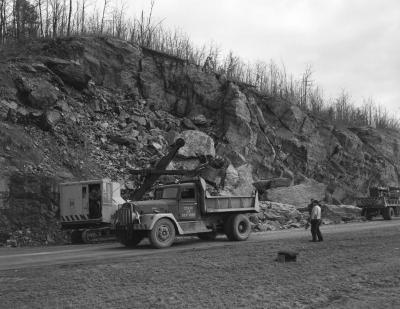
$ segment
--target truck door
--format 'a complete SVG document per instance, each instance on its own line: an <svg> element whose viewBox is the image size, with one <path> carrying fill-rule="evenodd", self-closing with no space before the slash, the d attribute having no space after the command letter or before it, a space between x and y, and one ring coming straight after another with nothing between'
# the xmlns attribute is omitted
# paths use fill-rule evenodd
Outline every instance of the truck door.
<svg viewBox="0 0 400 309"><path fill-rule="evenodd" d="M199 213L198 209L197 196L196 190L194 184L190 184L190 185L181 186L178 201L179 199L179 219L182 220L195 220L199 218Z"/></svg>

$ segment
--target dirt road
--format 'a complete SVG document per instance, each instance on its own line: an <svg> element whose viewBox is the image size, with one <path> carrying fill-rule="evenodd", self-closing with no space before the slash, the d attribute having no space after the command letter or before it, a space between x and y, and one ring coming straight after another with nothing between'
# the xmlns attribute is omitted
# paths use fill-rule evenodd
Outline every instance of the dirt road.
<svg viewBox="0 0 400 309"><path fill-rule="evenodd" d="M217 241L211 242L205 242L199 241L197 237L187 238L179 238L172 248L160 250L155 250L145 241L136 249L127 249L118 243L91 245L77 245L37 248L4 248L0 249L0 270L14 269L30 267L36 267L63 264L93 262L105 261L109 259L115 260L121 258L126 258L170 252L177 252L189 250L213 248L224 246L237 246L242 244L235 242L230 242L222 235ZM367 230L400 225L400 219L390 221L374 221L362 223L352 223L340 225L329 225L323 227L325 234L339 233L357 231ZM308 238L309 232L302 229L292 229L288 230L260 233L253 233L247 242L262 242L273 240L291 238Z"/></svg>
<svg viewBox="0 0 400 309"><path fill-rule="evenodd" d="M394 220L326 226L322 227L326 240L321 243L309 243L309 231L295 230L254 234L248 242L233 243L221 239L215 242L204 242L193 239L180 241L172 248L165 250L154 250L143 244L139 249L129 250L114 244L83 246L71 246L36 249L0 249L0 308L11 308L379 308L400 308L400 220ZM275 261L277 252L282 249L299 250L298 261L293 263L279 263Z"/></svg>

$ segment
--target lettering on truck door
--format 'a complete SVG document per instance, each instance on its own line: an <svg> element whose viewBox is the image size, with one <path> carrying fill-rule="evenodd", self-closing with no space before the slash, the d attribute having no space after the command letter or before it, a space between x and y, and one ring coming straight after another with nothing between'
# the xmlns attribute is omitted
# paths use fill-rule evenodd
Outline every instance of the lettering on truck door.
<svg viewBox="0 0 400 309"><path fill-rule="evenodd" d="M196 220L198 217L199 212L198 211L197 195L194 184L192 184L187 186L183 186L180 188L179 199L179 219L182 220Z"/></svg>

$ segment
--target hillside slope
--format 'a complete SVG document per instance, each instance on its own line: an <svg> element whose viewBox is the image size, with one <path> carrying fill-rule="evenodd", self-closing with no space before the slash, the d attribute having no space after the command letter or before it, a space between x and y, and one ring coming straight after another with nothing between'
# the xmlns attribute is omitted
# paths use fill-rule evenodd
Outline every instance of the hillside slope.
<svg viewBox="0 0 400 309"><path fill-rule="evenodd" d="M112 178L131 188L135 186L135 180L127 173L127 169L149 167L165 153L168 144L181 135L187 143L173 164L173 168L192 168L206 157L210 164L203 176L223 194L249 194L253 190L252 183L258 180L262 190L270 185L259 180L274 178L286 179L288 187L263 190L265 198L304 207L311 197L325 199L329 201L351 203L354 196L364 194L370 185L383 184L398 185L400 161L399 152L400 132L377 130L370 127L352 128L332 126L328 120L316 118L304 112L294 105L277 98L263 96L247 85L239 85L180 59L109 38L80 37L32 42L17 51L9 49L2 52L0 66L0 174L0 232L5 233L17 228L29 227L43 234L43 239L52 239L57 227L57 182L75 179ZM30 209L34 206L37 215Z"/></svg>

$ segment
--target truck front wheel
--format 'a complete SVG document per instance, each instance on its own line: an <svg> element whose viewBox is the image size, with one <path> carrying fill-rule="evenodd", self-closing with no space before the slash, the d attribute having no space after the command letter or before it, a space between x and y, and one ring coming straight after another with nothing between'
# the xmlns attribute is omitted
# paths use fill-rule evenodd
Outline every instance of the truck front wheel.
<svg viewBox="0 0 400 309"><path fill-rule="evenodd" d="M247 239L248 239L249 236L251 231L251 225L249 220L248 217L242 214L238 214L228 219L226 223L227 225L225 229L225 233L227 234L229 240L243 241Z"/></svg>
<svg viewBox="0 0 400 309"><path fill-rule="evenodd" d="M164 218L157 221L150 232L149 237L151 244L156 248L165 248L171 246L175 239L175 228L173 224L169 219Z"/></svg>
<svg viewBox="0 0 400 309"><path fill-rule="evenodd" d="M136 247L143 239L144 237L141 232L136 232L131 235L126 231L123 231L118 235L118 239L123 245L127 247L132 248Z"/></svg>

